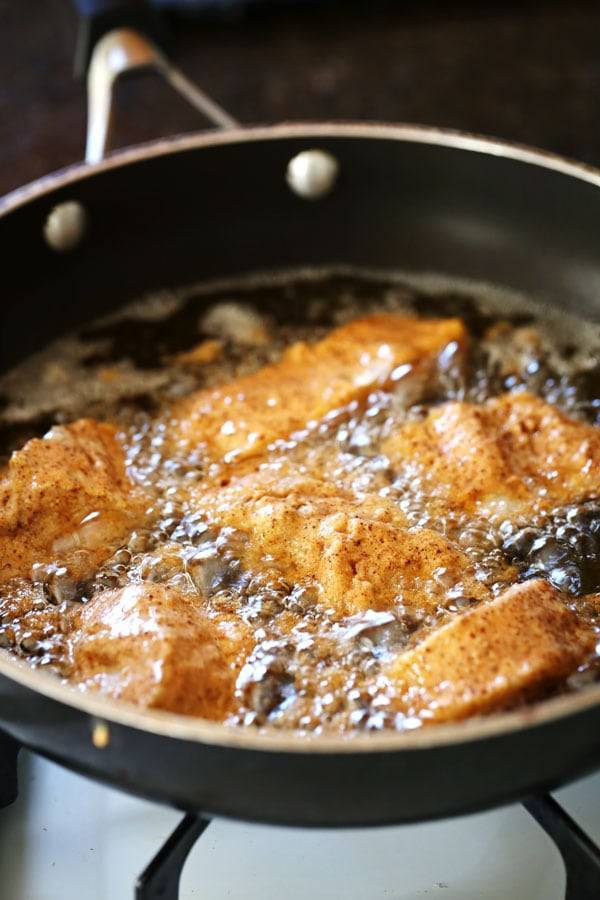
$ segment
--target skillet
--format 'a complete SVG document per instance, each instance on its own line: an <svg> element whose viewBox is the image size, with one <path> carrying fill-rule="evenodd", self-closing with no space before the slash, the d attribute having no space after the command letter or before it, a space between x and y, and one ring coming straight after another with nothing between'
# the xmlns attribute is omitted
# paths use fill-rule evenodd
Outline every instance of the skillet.
<svg viewBox="0 0 600 900"><path fill-rule="evenodd" d="M371 269L438 272L456 278L485 281L533 296L542 304L600 320L600 171L543 152L461 133L407 125L309 123L243 129L184 78L141 35L122 29L105 36L96 46L90 68L87 161L17 190L0 203L0 240L4 289L0 335L1 367L7 368L58 335L150 290L250 272L339 265ZM161 712L141 710L100 697L86 696L0 651L0 725L9 738L90 777L180 808L281 824L324 826L375 825L440 817L488 807L554 787L597 766L600 759L600 685L519 711L413 733L307 738L291 734L263 734ZM153 65L224 131L169 139L119 152L106 158L112 82L126 70Z"/></svg>

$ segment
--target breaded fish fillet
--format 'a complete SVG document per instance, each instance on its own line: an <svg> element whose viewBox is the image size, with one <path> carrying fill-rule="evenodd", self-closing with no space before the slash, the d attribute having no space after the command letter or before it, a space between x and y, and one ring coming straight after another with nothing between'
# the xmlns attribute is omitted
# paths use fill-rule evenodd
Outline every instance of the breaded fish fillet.
<svg viewBox="0 0 600 900"><path fill-rule="evenodd" d="M107 695L144 706L219 720L226 715L233 702L235 681L239 667L235 662L243 639L240 623L236 633L211 621L202 610L199 599L185 595L159 584L143 582L102 593L84 607L78 619L71 646L72 666L69 679L88 690L97 690Z"/></svg>
<svg viewBox="0 0 600 900"><path fill-rule="evenodd" d="M539 398L528 393L509 393L480 405L468 403L448 403L432 408L424 421L407 423L383 443L382 451L405 478L419 480L422 490L431 496L439 498L453 508L498 519L528 516L558 504L597 495L600 491L600 429L573 419Z"/></svg>
<svg viewBox="0 0 600 900"><path fill-rule="evenodd" d="M376 495L360 497L332 483L321 481L288 466L267 465L236 480L227 487L198 495L197 508L213 523L237 529L247 536L242 559L249 569L272 568L291 583L314 583L319 591L321 602L332 607L340 617L368 608L383 609L402 603L408 608L430 612L443 602L450 583L454 583L456 593L482 599L489 596L488 590L475 579L468 558L442 535L427 529L409 530L404 516L393 502Z"/></svg>
<svg viewBox="0 0 600 900"><path fill-rule="evenodd" d="M464 347L467 339L463 324L459 319L422 320L389 314L374 314L338 328L315 346L300 342L290 347L278 362L223 386L199 391L172 406L168 431L170 442L181 450L203 447L210 459L230 461L259 455L268 444L279 438L284 438L331 411L363 398L372 390L406 377L408 365L422 374L434 369L441 350L453 342Z"/></svg>
<svg viewBox="0 0 600 900"><path fill-rule="evenodd" d="M13 453L0 479L0 582L15 576L29 577L33 563L55 561L68 562L74 577L85 577L124 539L136 523L144 519L145 498L141 490L132 483L125 470L124 453L113 427L90 419L83 419L66 426L55 427L42 439L32 439L20 450Z"/></svg>
<svg viewBox="0 0 600 900"><path fill-rule="evenodd" d="M592 629L563 603L558 592L544 581L531 581L511 587L499 597L459 616L432 633L413 649L398 656L387 668L387 675L395 686L398 707L410 715L423 715L424 721L454 720L503 708L538 695L570 674L593 652L597 639Z"/></svg>

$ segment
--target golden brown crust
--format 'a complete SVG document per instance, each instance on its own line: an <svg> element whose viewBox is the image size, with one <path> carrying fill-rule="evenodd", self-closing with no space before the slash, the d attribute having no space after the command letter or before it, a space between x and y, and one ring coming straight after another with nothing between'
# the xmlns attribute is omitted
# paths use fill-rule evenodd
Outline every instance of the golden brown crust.
<svg viewBox="0 0 600 900"><path fill-rule="evenodd" d="M432 409L424 421L408 423L384 442L382 449L394 466L407 469L423 481L424 490L446 502L454 508L495 518L510 518L533 514L562 502L569 502L597 494L600 488L600 430L590 425L574 420L539 398L528 393L504 395L480 405L468 403L447 403Z"/></svg>
<svg viewBox="0 0 600 900"><path fill-rule="evenodd" d="M413 610L432 612L446 595L449 581L454 580L458 593L480 599L488 597L489 591L474 578L467 557L439 533L425 529L409 532L404 515L392 501L374 495L358 498L350 491L305 475L289 466L265 465L262 469L234 481L229 487L205 494L199 500L199 508L212 522L244 531L248 539L244 549L244 562L251 570L272 567L289 582L312 582L319 588L321 602L334 608L337 616L348 615L368 608L386 609L398 602ZM444 585L438 584L434 575L443 569Z"/></svg>
<svg viewBox="0 0 600 900"><path fill-rule="evenodd" d="M15 576L30 576L32 564L57 560L68 563L75 577L84 577L95 568L144 516L145 498L129 479L125 470L123 449L112 426L84 418L66 426L55 427L42 439L34 439L12 455L0 481L0 582Z"/></svg>
<svg viewBox="0 0 600 900"><path fill-rule="evenodd" d="M398 708L409 715L422 715L424 721L454 720L502 708L533 697L567 676L594 651L596 640L594 631L564 604L559 593L545 582L533 581L513 586L496 599L465 613L431 634L412 650L398 656L389 666L387 672L396 689Z"/></svg>
<svg viewBox="0 0 600 900"><path fill-rule="evenodd" d="M388 385L399 365L422 366L435 364L437 354L452 341L466 345L466 333L462 322L456 319L420 320L387 314L364 317L334 331L317 345L298 343L290 347L278 362L221 387L200 391L174 405L171 411L169 430L170 440L181 449L203 447L210 459L232 461L260 455L268 444L306 426L307 422L319 419L328 412L365 397L372 389Z"/></svg>
<svg viewBox="0 0 600 900"><path fill-rule="evenodd" d="M88 690L94 690L140 705L218 720L224 718L232 704L238 666L236 659L246 635L239 624L236 636L209 619L202 609L198 597L190 597L159 584L140 583L118 590L106 591L84 608L78 620L71 647L72 663L70 679Z"/></svg>

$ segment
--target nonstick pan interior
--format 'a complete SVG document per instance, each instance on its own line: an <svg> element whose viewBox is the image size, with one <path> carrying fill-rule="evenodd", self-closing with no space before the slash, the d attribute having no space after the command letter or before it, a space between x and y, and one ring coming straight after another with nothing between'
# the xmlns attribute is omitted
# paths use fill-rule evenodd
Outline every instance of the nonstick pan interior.
<svg viewBox="0 0 600 900"><path fill-rule="evenodd" d="M337 264L443 274L489 282L514 289L589 317L598 317L599 251L595 237L600 208L597 174L547 157L476 140L417 129L370 126L281 126L270 130L180 139L126 152L94 167L81 168L43 183L24 204L27 191L5 202L0 227L3 255L2 364L6 366L44 344L51 336L149 290L252 271ZM289 160L300 151L316 147L330 151L340 165L340 175L332 193L318 200L308 202L291 192L284 177ZM44 241L43 228L48 213L59 203L76 200L87 213L88 229L82 244L69 253L55 253Z"/></svg>

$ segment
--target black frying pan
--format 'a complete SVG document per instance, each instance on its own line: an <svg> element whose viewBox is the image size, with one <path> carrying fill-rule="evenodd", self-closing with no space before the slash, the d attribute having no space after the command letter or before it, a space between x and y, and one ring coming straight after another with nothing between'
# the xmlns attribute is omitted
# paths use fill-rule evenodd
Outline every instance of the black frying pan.
<svg viewBox="0 0 600 900"><path fill-rule="evenodd" d="M600 172L549 154L463 134L413 126L308 124L227 131L168 140L122 152L89 165L80 164L14 192L0 206L3 292L1 339L2 364L7 367L60 333L150 289L254 271L332 264L439 273L489 282L531 294L544 303L600 319ZM171 714L139 710L95 696L84 695L5 653L0 653L0 721L4 730L23 744L78 771L130 791L181 807L270 822L312 825L384 824L449 815L513 800L535 791L549 789L596 766L600 760L600 686L520 711L409 734L364 735L353 740L256 733ZM118 69L150 60L148 47L122 32L97 47L92 69L92 125L88 156L99 158L106 136L107 95L96 90L108 84L106 67L111 58ZM285 180L289 162L300 153L316 149L330 155L340 171L336 183L322 157L310 156L293 191ZM223 123L228 117L183 83L193 101ZM296 193L312 191L312 201ZM88 228L80 229L84 209Z"/></svg>

